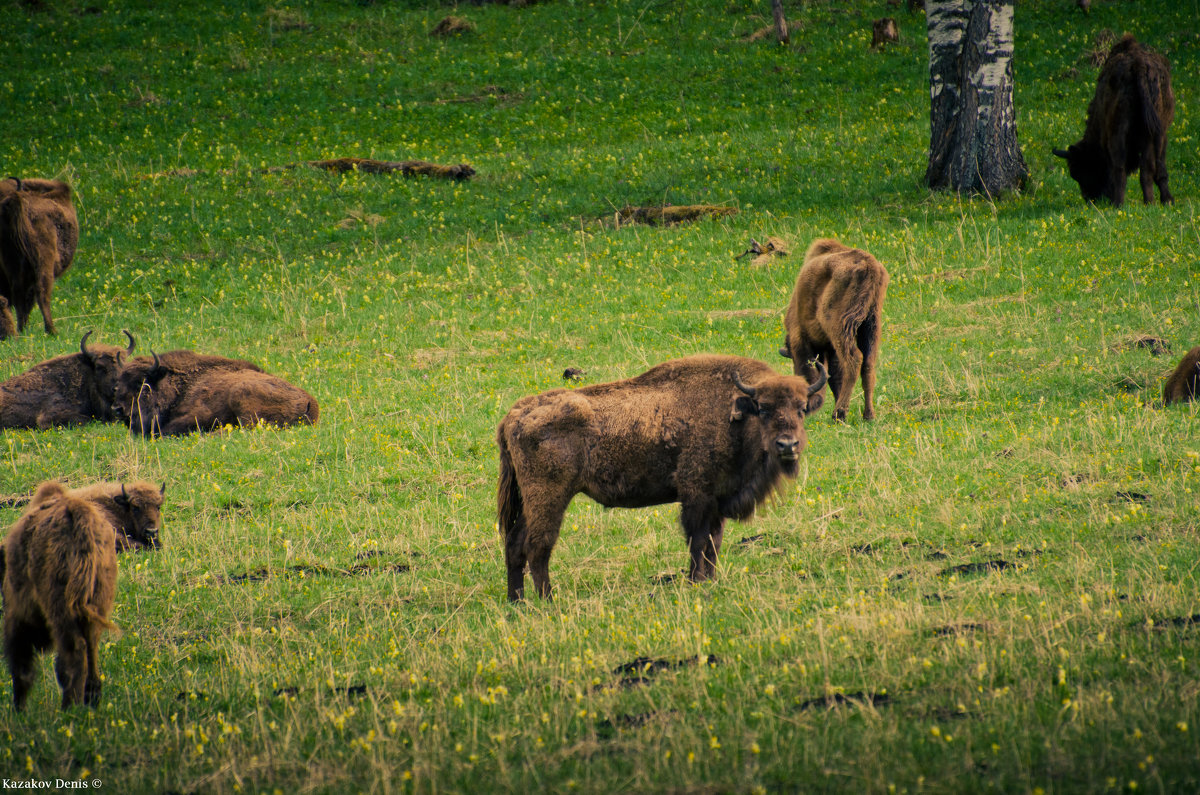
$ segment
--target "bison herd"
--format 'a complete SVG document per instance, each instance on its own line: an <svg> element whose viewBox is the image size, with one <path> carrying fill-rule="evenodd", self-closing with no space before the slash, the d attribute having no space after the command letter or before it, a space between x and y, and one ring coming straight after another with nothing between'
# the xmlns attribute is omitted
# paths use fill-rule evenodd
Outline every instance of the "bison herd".
<svg viewBox="0 0 1200 795"><path fill-rule="evenodd" d="M634 508L678 502L694 582L714 576L726 519L747 520L785 478L795 478L806 442L804 418L821 408L829 385L835 420L845 420L854 383L861 378L865 421L875 417L873 396L888 272L871 254L824 237L809 245L785 313L782 355L792 360L793 375L781 375L762 361L735 356L701 355L668 361L630 379L530 395L516 402L499 424L498 524L503 542L509 600L522 600L527 567L539 597L552 598L548 563L570 500L581 492L604 506ZM13 681L14 705L22 709L35 676L36 653L54 648L63 707L98 704L101 684L96 652L115 598L118 550L158 547L165 483L104 483L72 490L52 480L40 486L0 547L5 656ZM116 421L147 437L214 431L233 425L316 423L318 403L310 394L248 361L179 350L134 358L135 337L126 330L127 347L91 343L85 333L77 352L52 358L0 384L0 428L34 428ZM1171 201L1165 164L1166 131L1175 110L1167 62L1127 35L1112 48L1101 72L1083 140L1055 153L1065 159L1086 200L1123 201L1127 174L1140 168L1143 197L1149 203L1156 183L1163 203ZM24 329L34 303L41 309L46 333L55 333L49 302L54 282L71 264L80 234L69 185L54 179L0 180L0 340ZM1188 353L1164 387L1164 403L1193 400L1200 385L1199 346Z"/></svg>

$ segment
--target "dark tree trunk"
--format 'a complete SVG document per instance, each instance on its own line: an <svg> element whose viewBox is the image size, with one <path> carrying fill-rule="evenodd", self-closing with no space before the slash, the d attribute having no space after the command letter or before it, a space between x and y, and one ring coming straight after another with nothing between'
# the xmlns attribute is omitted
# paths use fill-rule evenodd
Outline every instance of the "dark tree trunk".
<svg viewBox="0 0 1200 795"><path fill-rule="evenodd" d="M930 57L931 135L926 183L932 188L991 195L1022 187L1029 173L1017 141L1013 99L1012 65L1014 0L927 0L926 7Z"/></svg>
<svg viewBox="0 0 1200 795"><path fill-rule="evenodd" d="M781 44L789 44L789 37L787 23L784 14L782 4L782 0L772 0L772 7L777 37Z"/></svg>

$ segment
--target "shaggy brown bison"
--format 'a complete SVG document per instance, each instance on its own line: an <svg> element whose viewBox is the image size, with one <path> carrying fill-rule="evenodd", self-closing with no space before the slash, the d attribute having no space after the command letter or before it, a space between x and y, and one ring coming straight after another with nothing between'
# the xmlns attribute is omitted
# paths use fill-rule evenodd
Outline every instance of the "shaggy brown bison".
<svg viewBox="0 0 1200 795"><path fill-rule="evenodd" d="M872 420L875 415L873 401L883 304L889 279L887 271L873 256L862 250L849 248L835 239L816 239L808 248L785 315L785 342L779 354L792 360L794 373L811 381L816 376L811 360L818 359L827 363L829 386L835 399L834 419L845 420L855 379L861 373L864 396L864 420Z"/></svg>
<svg viewBox="0 0 1200 795"><path fill-rule="evenodd" d="M691 557L688 577L697 581L713 576L726 518L746 520L784 476L795 477L806 440L803 418L821 405L824 369L815 383L796 376L780 376L763 362L734 356L699 355L665 362L634 378L571 390L557 389L519 400L500 423L497 435L500 463L498 495L499 526L505 545L508 599L523 599L526 562L540 597L551 598L548 564L566 508L576 493L583 493L606 507L640 507L677 502Z"/></svg>
<svg viewBox="0 0 1200 795"><path fill-rule="evenodd" d="M1168 129L1173 119L1175 102L1171 86L1169 64L1163 56L1144 47L1130 34L1126 34L1111 49L1100 72L1096 92L1090 104L1083 139L1064 150L1055 148L1054 154L1067 160L1070 176L1079 184L1083 198L1090 202L1105 198L1118 207L1124 202L1128 174L1140 169L1140 182L1144 203L1153 202L1153 185L1157 185L1162 203L1172 202L1165 159Z"/></svg>
<svg viewBox="0 0 1200 795"><path fill-rule="evenodd" d="M303 422L316 423L319 416L318 402L308 393L246 361L197 354L191 351L181 350L134 359L123 369L114 394L114 412L130 429L145 435L179 435L197 431L211 431L227 425L254 425L260 421L280 425Z"/></svg>
<svg viewBox="0 0 1200 795"><path fill-rule="evenodd" d="M1169 405L1174 402L1187 402L1195 399L1200 383L1200 345L1188 351L1166 382L1163 395L1165 405Z"/></svg>
<svg viewBox="0 0 1200 795"><path fill-rule="evenodd" d="M156 539L162 493L149 484L135 484L114 498L114 511L108 512L87 496L88 490L68 491L60 482L45 482L39 487L26 510L8 532L0 558L0 577L3 581L4 653L12 676L14 707L21 711L37 674L36 655L53 647L56 652L56 675L62 691L62 709L81 702L93 707L98 704L102 687L97 658L101 631L112 627L108 620L115 595L117 576L115 534L119 531L132 535L151 533Z"/></svg>
<svg viewBox="0 0 1200 795"><path fill-rule="evenodd" d="M78 222L69 184L55 180L9 178L0 182L0 296L4 296L17 314L16 329L23 331L35 302L42 313L45 331L49 334L55 333L50 304L54 281L70 267L78 244ZM0 319L0 339L11 335L12 322L10 317ZM0 304L0 314L9 315L8 307Z"/></svg>
<svg viewBox="0 0 1200 795"><path fill-rule="evenodd" d="M128 331L124 331L130 343L127 348L105 345L87 345L90 330L81 340L79 353L61 356L40 363L29 370L0 383L0 428L33 428L44 429L59 425L81 424L96 420L112 420L112 399L117 380L127 356L132 354L136 340Z"/></svg>

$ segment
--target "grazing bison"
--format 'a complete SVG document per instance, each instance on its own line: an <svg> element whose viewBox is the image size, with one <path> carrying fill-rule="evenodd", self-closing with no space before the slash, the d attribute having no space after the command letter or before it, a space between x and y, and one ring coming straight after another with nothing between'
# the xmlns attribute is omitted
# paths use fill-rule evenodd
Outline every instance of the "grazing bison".
<svg viewBox="0 0 1200 795"><path fill-rule="evenodd" d="M50 304L54 280L70 267L78 244L78 221L71 197L71 189L67 183L55 180L9 178L0 182L0 295L8 300L0 308L0 340L11 335L12 322L7 303L17 312L17 331L23 331L35 302L41 310L46 333L55 334Z"/></svg>
<svg viewBox="0 0 1200 795"><path fill-rule="evenodd" d="M889 279L887 271L873 256L862 250L849 248L835 239L816 239L808 248L785 315L785 345L779 350L782 356L793 359L793 372L811 381L816 376L811 360L815 358L827 363L829 385L835 399L834 419L844 421L856 377L861 373L864 396L864 420L872 420L875 415L873 401L883 304Z"/></svg>
<svg viewBox="0 0 1200 795"><path fill-rule="evenodd" d="M37 674L36 655L53 647L56 652L56 675L62 691L62 709L81 702L93 707L99 703L101 683L97 657L100 633L111 626L108 620L115 595L117 576L115 538L118 531L131 535L151 533L156 538L162 494L148 484L138 484L114 497L112 513L87 496L89 489L69 491L59 482L45 482L38 489L28 507L7 534L0 556L0 578L3 582L4 652L12 676L14 707L21 711Z"/></svg>
<svg viewBox="0 0 1200 795"><path fill-rule="evenodd" d="M1168 62L1164 57L1140 45L1131 34L1126 34L1111 49L1099 75L1096 93L1089 107L1083 139L1064 150L1055 148L1054 154L1067 160L1070 176L1079 184L1083 198L1090 202L1106 197L1115 207L1124 202L1128 174L1140 169L1140 182L1144 203L1153 202L1153 185L1157 185L1162 203L1172 203L1165 158L1168 128L1173 120L1174 103Z"/></svg>
<svg viewBox="0 0 1200 795"><path fill-rule="evenodd" d="M1184 357L1168 379L1164 389L1164 404L1169 405L1174 402L1187 402L1195 399L1200 383L1200 345L1189 351Z"/></svg>
<svg viewBox="0 0 1200 795"><path fill-rule="evenodd" d="M121 421L143 435L179 435L197 431L211 431L227 425L253 425L260 421L280 425L303 422L316 423L319 416L318 402L308 393L275 376L269 375L248 361L196 354L191 351L181 350L132 360L123 370L114 394L114 410Z"/></svg>
<svg viewBox="0 0 1200 795"><path fill-rule="evenodd" d="M117 380L125 362L125 357L133 352L136 342L133 336L125 330L129 343L127 348L105 345L88 346L87 341L92 332L86 332L81 340L79 353L61 356L42 362L25 372L0 383L0 428L33 428L44 429L55 426L87 423L93 420L107 421L112 419L112 399Z"/></svg>
<svg viewBox="0 0 1200 795"><path fill-rule="evenodd" d="M526 562L540 597L551 598L548 564L566 508L575 494L583 493L607 507L640 507L677 502L691 557L689 576L695 582L712 577L721 545L725 518L747 519L784 476L795 477L806 440L803 418L821 405L824 369L815 383L795 376L780 376L763 362L732 356L701 355L669 361L631 379L568 390L560 388L519 400L500 423L497 434L500 462L498 497L499 526L505 545L508 599L523 599Z"/></svg>

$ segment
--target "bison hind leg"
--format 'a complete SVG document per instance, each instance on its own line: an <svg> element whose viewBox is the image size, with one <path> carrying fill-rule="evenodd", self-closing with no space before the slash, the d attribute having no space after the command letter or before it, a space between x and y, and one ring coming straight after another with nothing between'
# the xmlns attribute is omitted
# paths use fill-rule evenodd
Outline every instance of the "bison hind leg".
<svg viewBox="0 0 1200 795"><path fill-rule="evenodd" d="M57 679L62 690L62 708L66 709L84 701L86 681L86 643L83 634L74 626L57 631L55 640L56 654L55 668Z"/></svg>
<svg viewBox="0 0 1200 795"><path fill-rule="evenodd" d="M6 660L12 677L14 708L21 712L27 699L29 692L37 678L38 669L36 664L37 644L35 640L37 628L27 624L20 624L6 628L5 649Z"/></svg>
<svg viewBox="0 0 1200 795"><path fill-rule="evenodd" d="M550 556L557 541L565 511L573 494L567 495L566 499L531 499L528 491L524 491L523 519L524 523L524 542L521 549L528 561L530 574L537 593L543 599L552 600L552 591L548 569ZM515 560L509 563L510 588L514 576Z"/></svg>

